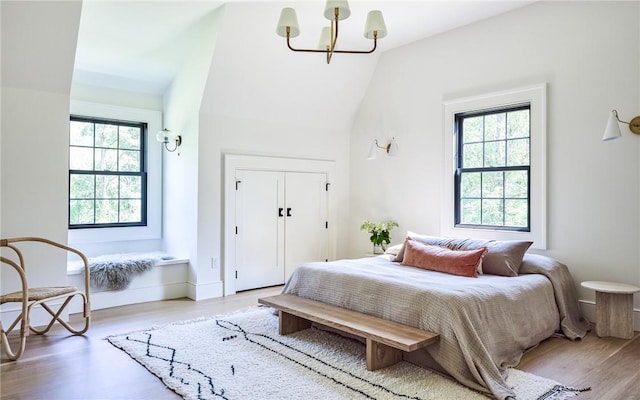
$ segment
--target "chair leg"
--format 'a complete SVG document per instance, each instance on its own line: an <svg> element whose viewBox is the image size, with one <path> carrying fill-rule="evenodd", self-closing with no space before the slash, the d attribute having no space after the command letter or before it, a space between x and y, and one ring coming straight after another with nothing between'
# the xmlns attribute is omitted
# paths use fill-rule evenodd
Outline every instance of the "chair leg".
<svg viewBox="0 0 640 400"><path fill-rule="evenodd" d="M2 331L7 335L9 335L14 329L18 324L20 322L23 320L23 315L25 315L24 313L20 313L15 319L9 327L9 328L5 330L3 327ZM1 325L1 320L0 322L0 327ZM29 324L27 323L26 325L28 326ZM28 316L28 312L26 315Z"/></svg>
<svg viewBox="0 0 640 400"><path fill-rule="evenodd" d="M37 334L44 334L48 332L52 328L56 321L60 322L64 321L59 317L72 298L74 296L68 296L65 300L61 306L59 307L57 312L54 312L44 301L40 302L36 302L31 305L38 304L52 316L52 318L47 326L43 329L37 329L30 326L31 331Z"/></svg>
<svg viewBox="0 0 640 400"><path fill-rule="evenodd" d="M8 339L7 334L10 330L6 333L2 325L0 321L0 339L3 349L7 355L8 358L13 361L17 360L23 353L25 349L26 341L29 332L28 325L29 327L28 320L22 319L20 327L20 337L18 350L14 352L10 345ZM12 326L16 325L14 323Z"/></svg>
<svg viewBox="0 0 640 400"><path fill-rule="evenodd" d="M47 333L52 328L56 321L58 322L70 332L75 335L82 335L89 329L90 319L88 315L87 298L84 293L75 293L72 295L67 297L66 299L56 312L49 307L45 302L38 303L34 303L31 305L40 304L52 317L52 318L48 325L43 329L39 329L29 326L29 329L33 332L40 335ZM83 298L83 315L85 319L84 327L81 329L76 329L69 324L60 317L63 311L76 294Z"/></svg>
<svg viewBox="0 0 640 400"><path fill-rule="evenodd" d="M77 295L81 296L83 300L83 308L84 326L80 329L76 329L69 324L65 321L61 319L56 317L57 321L69 331L75 335L82 335L88 331L90 324L90 313L88 305L88 299L84 293L77 293L73 295ZM62 307L63 309L68 302L74 297L70 296Z"/></svg>

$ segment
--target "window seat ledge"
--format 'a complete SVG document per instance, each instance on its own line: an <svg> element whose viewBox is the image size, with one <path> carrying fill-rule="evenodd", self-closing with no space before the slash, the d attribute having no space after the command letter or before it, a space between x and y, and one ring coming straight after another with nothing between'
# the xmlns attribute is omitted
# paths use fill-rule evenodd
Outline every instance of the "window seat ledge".
<svg viewBox="0 0 640 400"><path fill-rule="evenodd" d="M88 258L91 266L92 259L97 269L97 273L91 273L91 309L94 310L153 301L159 301L185 297L189 297L188 271L189 259L174 257L164 253L156 252L152 253L134 253L106 255ZM153 260L151 267L144 272L127 275L120 272L112 275L117 276L113 281L110 273L105 276L103 264L124 262L128 259L134 262L148 260L151 255ZM84 270L82 262L78 259L78 262L68 263L69 269L67 275L68 284L77 287L84 287ZM76 309L72 308L73 312L81 312L79 305ZM101 283L95 285L95 278ZM106 278L107 286L102 285ZM119 265L115 270L120 270Z"/></svg>
<svg viewBox="0 0 640 400"><path fill-rule="evenodd" d="M121 259L124 257L135 258L155 258L154 267L168 266L170 265L183 264L190 262L188 258L181 258L172 256L166 253L158 252L152 252L150 253L141 253L111 254L94 257L88 257L90 265L94 259L102 262ZM67 266L67 276L82 274L84 267L82 261L78 259L68 261Z"/></svg>

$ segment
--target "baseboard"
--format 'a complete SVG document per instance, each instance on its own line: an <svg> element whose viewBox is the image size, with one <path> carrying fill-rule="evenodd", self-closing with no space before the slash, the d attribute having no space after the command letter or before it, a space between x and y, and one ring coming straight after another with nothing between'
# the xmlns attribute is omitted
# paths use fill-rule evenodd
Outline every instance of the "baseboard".
<svg viewBox="0 0 640 400"><path fill-rule="evenodd" d="M123 290L92 290L90 294L91 304L92 311L94 310L153 301L167 300L176 298L187 297L188 293L187 287L188 265L185 261L178 263L157 265L150 270L133 278L129 286ZM81 279L81 275L70 276L72 278ZM81 283L77 282L71 284L78 285ZM73 311L76 312L82 311L74 309Z"/></svg>
<svg viewBox="0 0 640 400"><path fill-rule="evenodd" d="M89 294L91 305L91 310L95 310L139 303L187 297L189 293L187 285L188 269L188 260L170 260L174 262L165 262L156 266L150 270L133 278L129 286L123 290L101 290L91 288ZM20 312L20 305L16 303L6 303L0 309L0 316L3 326L7 326L14 321ZM48 324L50 320L49 314L40 307L34 307L31 312L30 321L33 326L42 326ZM82 302L77 295L68 306L63 314L63 319L68 320L68 314L80 313L83 311ZM84 289L83 275L75 272L68 274L68 284L80 288ZM56 308L61 304L62 300L50 303Z"/></svg>
<svg viewBox="0 0 640 400"><path fill-rule="evenodd" d="M188 284L188 297L193 300L198 301L212 298L223 297L223 285L221 281L212 282L203 284L194 284L190 282Z"/></svg>
<svg viewBox="0 0 640 400"><path fill-rule="evenodd" d="M596 321L595 310L595 302L587 300L579 300L582 312L585 317L588 321L594 322ZM634 324L634 331L640 331L640 309L634 308L633 312Z"/></svg>
<svg viewBox="0 0 640 400"><path fill-rule="evenodd" d="M91 306L92 310L97 310L107 308L153 301L159 301L187 297L187 288L186 283L175 283L158 286L132 289L127 289L124 291L108 291L95 293L91 295Z"/></svg>
<svg viewBox="0 0 640 400"><path fill-rule="evenodd" d="M178 260L179 262L165 262L140 275L133 278L129 286L123 290L90 290L91 310L95 310L139 303L188 297L196 301L223 296L223 285L221 281L198 284L188 283L188 260ZM0 317L4 326L8 326L19 315L20 309L17 303L3 305L0 309ZM33 308L30 322L35 326L47 324L49 320L45 311L41 309ZM78 313L82 312L82 303L79 299L75 299L68 306L64 315L66 320L68 314ZM80 288L84 287L83 275L75 272L68 275L69 284Z"/></svg>

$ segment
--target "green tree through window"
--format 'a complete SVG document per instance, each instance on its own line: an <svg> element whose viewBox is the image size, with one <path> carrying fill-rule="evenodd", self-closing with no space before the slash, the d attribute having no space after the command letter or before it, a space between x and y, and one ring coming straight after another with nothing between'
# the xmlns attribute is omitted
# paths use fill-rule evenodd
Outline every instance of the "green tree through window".
<svg viewBox="0 0 640 400"><path fill-rule="evenodd" d="M530 105L526 104L506 108L456 114L455 118L457 149L455 184L455 226L482 227L520 231L530 231Z"/></svg>
<svg viewBox="0 0 640 400"><path fill-rule="evenodd" d="M72 116L70 120L69 179L69 228L76 228L130 226L146 226L146 172L144 156L146 129L146 123L107 120Z"/></svg>

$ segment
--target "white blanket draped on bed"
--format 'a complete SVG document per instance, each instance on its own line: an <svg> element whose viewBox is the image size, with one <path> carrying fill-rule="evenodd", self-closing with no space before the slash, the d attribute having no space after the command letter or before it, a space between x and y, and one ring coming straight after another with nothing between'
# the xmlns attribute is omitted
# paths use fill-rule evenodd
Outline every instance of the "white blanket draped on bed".
<svg viewBox="0 0 640 400"><path fill-rule="evenodd" d="M561 330L570 338L583 337L589 327L579 314L575 289L566 266L546 257L526 255L524 276L510 277L482 275L476 279L423 270L394 263L384 256L352 260L342 260L325 263L311 263L300 266L287 283L283 292L328 303L441 334L440 340L426 349L431 357L448 373L463 384L480 391L489 392L500 399L515 395L505 381L506 368L517 365L524 351ZM558 291L568 285L568 293Z"/></svg>

